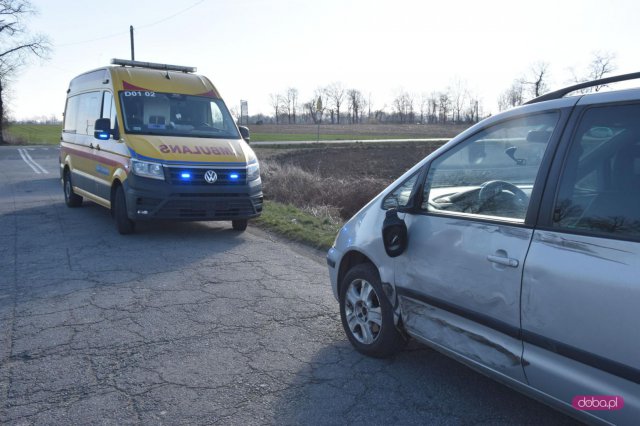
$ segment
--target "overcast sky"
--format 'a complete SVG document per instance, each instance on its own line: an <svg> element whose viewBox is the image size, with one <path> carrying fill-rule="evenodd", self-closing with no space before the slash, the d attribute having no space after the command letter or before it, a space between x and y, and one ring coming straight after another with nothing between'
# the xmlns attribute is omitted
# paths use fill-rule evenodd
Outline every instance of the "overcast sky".
<svg viewBox="0 0 640 426"><path fill-rule="evenodd" d="M359 89L370 99L374 109L391 106L391 100L400 89L417 94L443 90L457 80L463 81L480 97L486 112L495 112L497 96L537 61L549 62L551 89L569 84L571 67L582 74L596 50L616 53L617 73L640 71L638 44L640 40L640 2L636 0L593 1L589 0L484 1L374 0L181 0L113 0L107 1L83 0L31 0L40 14L27 22L30 31L46 34L54 46L49 61L32 61L11 83L9 103L12 117L19 119L54 115L61 117L69 80L79 73L109 64L111 58L130 58L129 25L135 27L135 55L137 60L194 66L215 84L230 108L237 106L242 98L248 100L250 114L263 113L272 114L268 94L283 92L290 86L299 89L301 104L311 98L315 89L335 81L342 82L345 87Z"/></svg>

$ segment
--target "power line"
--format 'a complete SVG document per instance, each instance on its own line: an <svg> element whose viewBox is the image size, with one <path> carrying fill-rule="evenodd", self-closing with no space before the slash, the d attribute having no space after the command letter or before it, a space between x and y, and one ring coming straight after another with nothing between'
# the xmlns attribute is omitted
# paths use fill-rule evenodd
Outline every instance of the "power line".
<svg viewBox="0 0 640 426"><path fill-rule="evenodd" d="M138 30L151 27L164 22L184 13L194 8L207 0L199 0L188 7L163 18L157 21L147 24L135 27L136 30ZM108 35L86 40L78 41L70 43L58 44L54 47L64 47L71 46L93 42L103 40L120 36L125 35L129 33L129 31L124 31Z"/></svg>
<svg viewBox="0 0 640 426"><path fill-rule="evenodd" d="M160 20L155 22L137 27L135 27L136 30L142 28L146 28L157 25L158 24L164 22L177 16L191 9L192 9L205 1L206 0L200 0L188 7L175 13Z"/></svg>

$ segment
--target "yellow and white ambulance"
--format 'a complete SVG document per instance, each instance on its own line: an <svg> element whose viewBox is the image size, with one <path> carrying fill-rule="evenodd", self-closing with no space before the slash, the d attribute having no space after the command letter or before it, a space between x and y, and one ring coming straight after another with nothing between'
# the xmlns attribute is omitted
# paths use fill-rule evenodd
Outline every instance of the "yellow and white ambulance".
<svg viewBox="0 0 640 426"><path fill-rule="evenodd" d="M70 207L80 206L85 198L110 209L121 234L133 233L137 221L152 219L167 219L197 221L230 220L234 230L245 230L249 219L259 216L262 210L263 198L259 164L255 154L248 144L249 132L247 128L237 126L214 85L204 76L195 74L195 68L163 64L114 59L111 66L87 72L71 80L67 95L60 151L60 170L66 204Z"/></svg>

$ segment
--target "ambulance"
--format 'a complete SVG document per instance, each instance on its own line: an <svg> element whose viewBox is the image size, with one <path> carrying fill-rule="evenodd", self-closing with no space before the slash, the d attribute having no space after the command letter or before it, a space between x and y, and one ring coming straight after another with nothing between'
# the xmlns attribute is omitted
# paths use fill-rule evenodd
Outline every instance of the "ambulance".
<svg viewBox="0 0 640 426"><path fill-rule="evenodd" d="M263 196L258 159L249 145L249 130L245 127L238 127L217 90L209 80L190 67L117 59L113 59L110 66L87 72L72 79L68 88L60 148L60 173L66 206L80 207L85 199L110 209L119 234L134 233L136 222L156 219L191 221L231 221L234 231L244 231L249 220L262 214Z"/></svg>

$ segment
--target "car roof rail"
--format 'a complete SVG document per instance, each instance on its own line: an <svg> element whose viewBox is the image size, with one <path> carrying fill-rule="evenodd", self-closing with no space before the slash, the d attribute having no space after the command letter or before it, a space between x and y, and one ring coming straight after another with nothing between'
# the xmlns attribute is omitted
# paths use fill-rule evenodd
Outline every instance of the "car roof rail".
<svg viewBox="0 0 640 426"><path fill-rule="evenodd" d="M136 67L154 69L169 71L178 71L186 73L195 73L198 68L185 66L165 64L138 61L121 59L115 59L115 58L111 60L111 64L116 65Z"/></svg>
<svg viewBox="0 0 640 426"><path fill-rule="evenodd" d="M640 72L637 72L604 78L586 82L577 84L542 95L527 102L524 104L532 104L544 101L559 99L571 92L591 87L599 86L611 83L636 79L640 79Z"/></svg>

